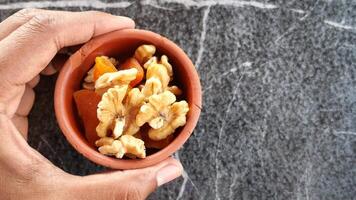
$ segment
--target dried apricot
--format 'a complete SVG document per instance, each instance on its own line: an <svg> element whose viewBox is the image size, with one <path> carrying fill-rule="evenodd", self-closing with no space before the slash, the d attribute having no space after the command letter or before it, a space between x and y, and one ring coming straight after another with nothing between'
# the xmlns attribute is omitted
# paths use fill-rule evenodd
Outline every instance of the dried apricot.
<svg viewBox="0 0 356 200"><path fill-rule="evenodd" d="M93 76L94 81L95 81L102 75L109 72L116 72L117 70L115 66L112 61L111 61L109 57L105 56L99 56L95 58L95 63L94 67Z"/></svg>
<svg viewBox="0 0 356 200"><path fill-rule="evenodd" d="M82 120L85 131L85 136L88 140L89 144L94 146L96 140L100 139L99 138L96 132L96 127L99 123L99 121L97 117L97 111L96 113L98 103L101 101L101 96L96 93L96 92L89 90L84 89L74 92L73 96L75 101L79 116Z"/></svg>

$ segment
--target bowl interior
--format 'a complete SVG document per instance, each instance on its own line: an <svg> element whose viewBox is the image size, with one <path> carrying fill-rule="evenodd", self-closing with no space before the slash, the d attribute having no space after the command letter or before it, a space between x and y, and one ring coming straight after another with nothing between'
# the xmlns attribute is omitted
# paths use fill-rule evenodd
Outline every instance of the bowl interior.
<svg viewBox="0 0 356 200"><path fill-rule="evenodd" d="M201 94L199 78L195 69L190 60L184 52L172 42L165 38L151 32L139 30L127 30L127 33L120 31L115 32L104 35L94 39L85 45L68 60L61 72L57 83L56 92L56 113L61 129L69 141L78 151L91 160L102 165L113 168L125 169L145 167L156 163L166 158L180 148L188 138L192 132L197 122L200 113L201 101ZM188 102L190 109L187 115L187 124L183 127L176 130L177 137L165 148L148 156L144 159L124 160L117 159L105 156L97 152L96 148L89 144L85 137L79 120L78 119L76 107L73 97L73 93L81 88L81 84L87 72L94 64L95 57L103 55L122 59L133 55L136 48L143 44L152 44L156 46L158 55L166 54L174 70L174 84L179 86L184 91L184 99Z"/></svg>

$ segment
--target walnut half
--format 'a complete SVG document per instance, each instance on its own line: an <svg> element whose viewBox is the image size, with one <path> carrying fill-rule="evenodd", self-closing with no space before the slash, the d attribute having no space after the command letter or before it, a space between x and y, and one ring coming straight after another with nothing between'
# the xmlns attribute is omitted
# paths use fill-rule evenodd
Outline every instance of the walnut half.
<svg viewBox="0 0 356 200"><path fill-rule="evenodd" d="M124 113L125 109L122 101L125 98L128 87L127 84L123 86L115 86L114 88L110 88L107 92L104 93L101 100L98 105L97 114L98 120L99 118L99 123L96 129L96 131L99 137L104 137L108 135L108 130L112 130L114 138L118 138L122 134L125 123Z"/></svg>
<svg viewBox="0 0 356 200"><path fill-rule="evenodd" d="M97 116L99 120L99 124L96 129L97 133L99 137L106 137L111 129L112 134L115 139L119 137L123 134L133 135L138 132L140 127L136 123L136 116L139 111L139 109L144 102L144 97L137 87L129 91L128 90L128 85L122 86L116 86L110 89L102 95L102 100L98 103Z"/></svg>
<svg viewBox="0 0 356 200"><path fill-rule="evenodd" d="M95 81L95 88L96 90L108 88L119 85L128 85L131 81L135 80L138 72L137 69L133 68L130 69L117 71L117 72L106 73L99 77L98 80Z"/></svg>
<svg viewBox="0 0 356 200"><path fill-rule="evenodd" d="M150 129L148 133L149 137L153 140L161 140L166 138L170 135L174 133L175 129L186 124L186 114L188 113L189 109L188 103L185 101L179 101L181 102L176 102L172 104L169 108L168 114L167 115L165 119L166 120L164 124L161 128L155 129Z"/></svg>
<svg viewBox="0 0 356 200"><path fill-rule="evenodd" d="M146 45L142 45L137 48L134 54L135 59L137 59L141 65L142 65L148 61L155 53L156 51L156 47L153 45L148 45L144 44Z"/></svg>
<svg viewBox="0 0 356 200"><path fill-rule="evenodd" d="M146 97L147 98L152 95L161 93L167 90L170 91L177 96L182 94L182 91L176 86L168 86L169 82L173 79L173 70L171 65L168 61L168 57L166 55L162 55L160 61L158 62L156 57L155 56L150 59L144 64L144 68L147 69L146 78L146 82L144 86L143 86L141 90L142 92Z"/></svg>
<svg viewBox="0 0 356 200"><path fill-rule="evenodd" d="M136 122L140 127L145 123L149 124L151 128L148 133L150 138L153 140L161 140L166 138L174 132L177 127L183 126L186 122L186 115L189 110L188 103L185 101L175 102L176 98L174 94L169 91L166 91L157 95L153 95L149 97L148 102L141 107L139 112L136 117Z"/></svg>
<svg viewBox="0 0 356 200"><path fill-rule="evenodd" d="M173 69L171 65L168 61L168 57L166 55L162 55L160 60L159 63L156 56L151 57L144 65L144 68L147 69L148 69L149 66L155 64L159 64L163 65L166 69L171 80L173 79Z"/></svg>
<svg viewBox="0 0 356 200"><path fill-rule="evenodd" d="M148 103L144 104L140 109L140 110L136 117L136 123L140 126L141 126L146 123L147 123L153 128L157 129L162 127L164 123L169 110L169 106L176 101L176 98L174 94L168 91L167 91L157 95L153 95L148 98Z"/></svg>
<svg viewBox="0 0 356 200"><path fill-rule="evenodd" d="M163 65L155 63L156 64L152 64L147 68L146 77L146 82L143 88L142 87L142 92L145 96L147 98L152 95L161 93L167 89L170 79L167 70Z"/></svg>
<svg viewBox="0 0 356 200"><path fill-rule="evenodd" d="M112 155L118 158L122 158L126 153L127 156L131 156L133 155L136 157L141 158L145 158L146 156L145 148L144 143L142 140L130 135L123 135L117 140L107 137L102 138L96 141L95 145L100 148L98 148L99 152L105 155Z"/></svg>

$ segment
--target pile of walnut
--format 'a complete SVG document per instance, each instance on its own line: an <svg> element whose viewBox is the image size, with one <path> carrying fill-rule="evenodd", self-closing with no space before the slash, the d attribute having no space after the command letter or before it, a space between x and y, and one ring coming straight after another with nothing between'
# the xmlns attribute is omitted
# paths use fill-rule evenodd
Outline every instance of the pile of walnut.
<svg viewBox="0 0 356 200"><path fill-rule="evenodd" d="M162 55L160 59L154 56L156 49L154 45L141 45L136 50L133 57L128 59L121 66L115 59L102 56L96 58L95 66L89 71L86 78L84 79L83 88L94 91L102 96L97 108L97 116L99 123L95 130L100 139L95 142L100 153L121 158L125 155L130 158L146 158L145 144L141 135L141 127L145 124L149 124L148 136L150 140L157 141L162 141L168 137L172 137L176 128L185 125L186 121L186 115L189 110L188 103L183 100L176 103L176 96L182 95L182 91L176 86L171 86L170 83L173 78L173 70L167 56ZM114 67L118 65L118 70Z"/></svg>

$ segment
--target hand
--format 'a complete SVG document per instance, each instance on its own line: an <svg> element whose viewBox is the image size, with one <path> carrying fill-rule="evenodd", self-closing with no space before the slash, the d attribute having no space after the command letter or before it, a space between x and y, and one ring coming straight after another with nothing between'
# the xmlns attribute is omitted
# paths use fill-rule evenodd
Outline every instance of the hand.
<svg viewBox="0 0 356 200"><path fill-rule="evenodd" d="M0 199L140 199L144 199L157 187L181 175L182 167L178 161L170 158L157 165L145 169L110 172L82 177L68 174L53 165L44 157L28 145L26 141L28 126L27 116L30 111L34 101L34 92L32 88L38 83L40 71L51 71L49 68L45 69L52 59L61 48L87 42L92 37L112 31L125 28L134 28L134 23L131 19L98 12L73 12L51 11L32 9L24 9L0 23L0 150Z"/></svg>

